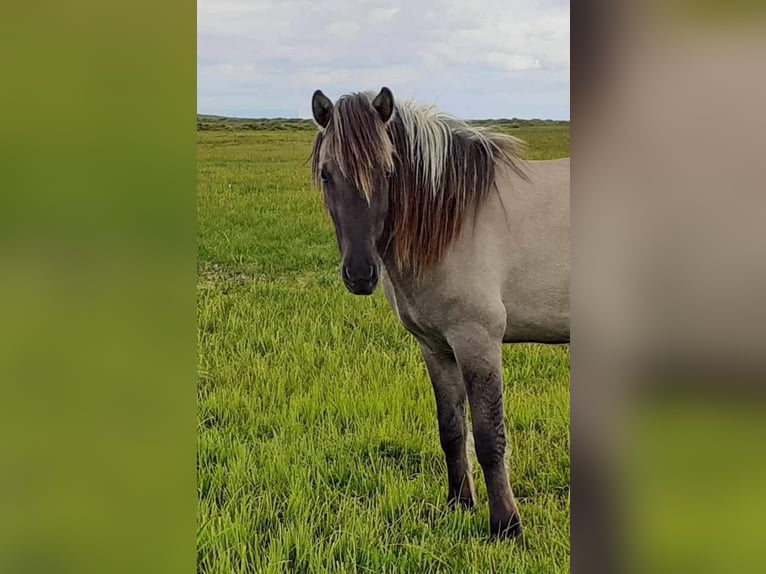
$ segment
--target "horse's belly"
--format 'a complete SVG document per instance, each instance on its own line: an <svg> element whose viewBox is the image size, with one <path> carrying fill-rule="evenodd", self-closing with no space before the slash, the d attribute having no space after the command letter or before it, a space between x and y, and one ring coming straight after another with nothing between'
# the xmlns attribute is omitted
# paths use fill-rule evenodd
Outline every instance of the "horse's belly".
<svg viewBox="0 0 766 574"><path fill-rule="evenodd" d="M528 343L561 344L569 343L570 339L569 324L567 320L539 322L531 323L509 319L503 341L505 343Z"/></svg>
<svg viewBox="0 0 766 574"><path fill-rule="evenodd" d="M570 336L568 296L563 296L534 301L516 300L506 302L507 315L504 342L509 343L546 343L551 344L568 343Z"/></svg>

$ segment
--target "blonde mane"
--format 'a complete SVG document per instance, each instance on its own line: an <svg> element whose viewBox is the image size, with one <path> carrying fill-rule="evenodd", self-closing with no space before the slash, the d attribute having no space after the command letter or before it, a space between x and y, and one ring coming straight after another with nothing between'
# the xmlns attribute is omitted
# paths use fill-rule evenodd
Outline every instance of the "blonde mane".
<svg viewBox="0 0 766 574"><path fill-rule="evenodd" d="M396 103L393 117L384 125L370 103L376 94L365 92L342 96L336 104L326 128L318 132L312 152L312 172L315 184L319 185L321 164L325 157L333 158L346 178L355 183L362 194L369 199L373 192L372 177L382 169L392 171L389 186L389 246L400 269L408 269L419 275L441 259L446 249L458 234L468 212L482 203L494 187L497 167L507 167L526 180L522 157L524 142L508 135L472 126L461 120L410 100Z"/></svg>

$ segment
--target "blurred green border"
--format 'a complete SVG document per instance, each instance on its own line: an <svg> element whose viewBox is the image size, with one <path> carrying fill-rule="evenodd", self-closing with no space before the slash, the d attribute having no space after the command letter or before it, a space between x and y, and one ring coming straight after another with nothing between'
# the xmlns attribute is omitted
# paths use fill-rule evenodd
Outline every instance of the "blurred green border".
<svg viewBox="0 0 766 574"><path fill-rule="evenodd" d="M195 480L196 432L195 399L195 255L196 3L115 3L74 1L70 3L28 3L5 6L0 32L4 75L0 112L0 302L0 357L2 390L0 458L0 572L192 572L195 568L196 495Z"/></svg>

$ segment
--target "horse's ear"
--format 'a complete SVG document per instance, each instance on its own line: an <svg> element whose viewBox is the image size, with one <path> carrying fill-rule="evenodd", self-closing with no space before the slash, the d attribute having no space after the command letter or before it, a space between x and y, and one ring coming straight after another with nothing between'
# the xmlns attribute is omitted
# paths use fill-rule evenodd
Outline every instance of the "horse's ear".
<svg viewBox="0 0 766 574"><path fill-rule="evenodd" d="M312 97L312 111L315 122L324 129L328 124L332 114L333 104L331 100L320 90L316 90Z"/></svg>
<svg viewBox="0 0 766 574"><path fill-rule="evenodd" d="M387 87L382 87L382 89L372 102L373 107L375 108L384 123L389 122L394 110L394 99L391 90Z"/></svg>

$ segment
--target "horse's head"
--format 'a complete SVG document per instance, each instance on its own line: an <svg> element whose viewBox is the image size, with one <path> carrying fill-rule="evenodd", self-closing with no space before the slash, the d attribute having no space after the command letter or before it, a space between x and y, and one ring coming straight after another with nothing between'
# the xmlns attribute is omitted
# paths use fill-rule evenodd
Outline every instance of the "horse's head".
<svg viewBox="0 0 766 574"><path fill-rule="evenodd" d="M336 235L342 258L342 278L349 291L358 295L369 295L373 293L378 282L380 265L377 246L381 240L385 227L389 196L389 181L393 168L393 147L385 126L394 112L394 99L390 90L384 86L376 97L361 93L342 97L335 104L318 89L312 99L313 116L320 129L313 151L312 168L315 181L321 182L327 208L335 225Z"/></svg>

